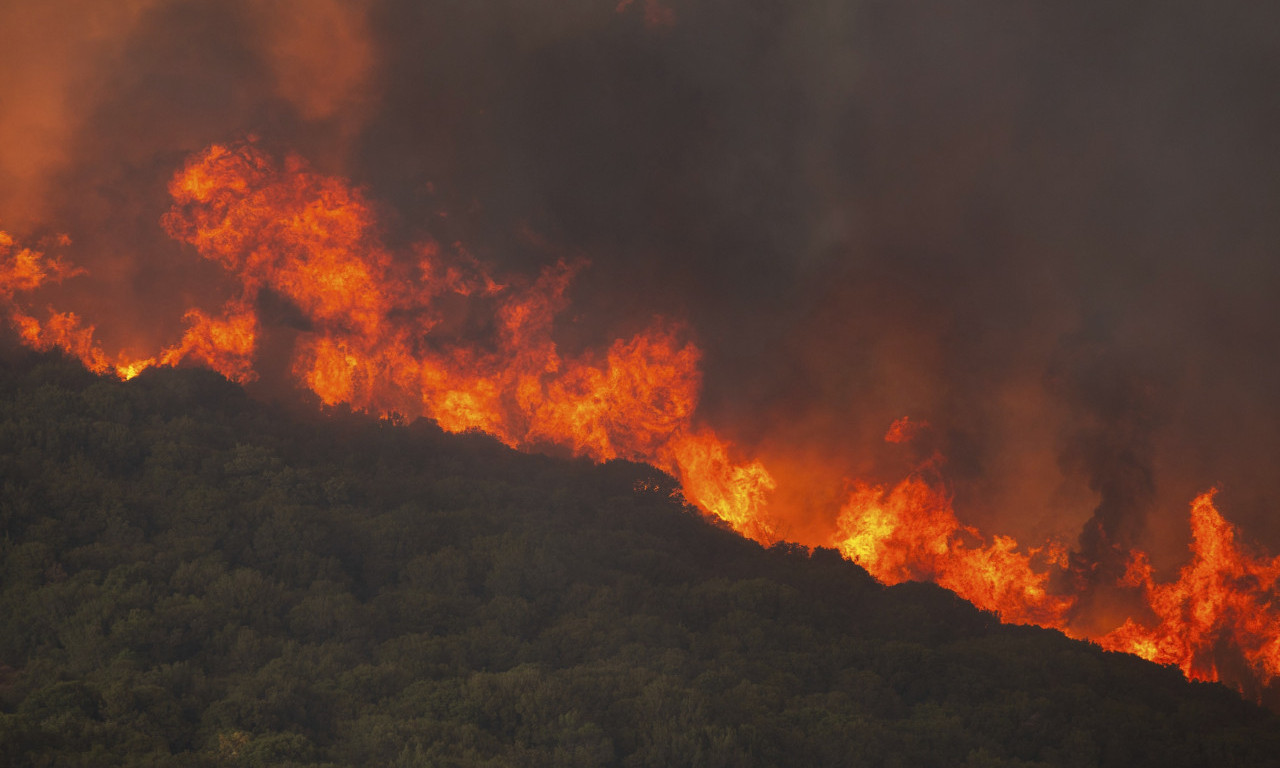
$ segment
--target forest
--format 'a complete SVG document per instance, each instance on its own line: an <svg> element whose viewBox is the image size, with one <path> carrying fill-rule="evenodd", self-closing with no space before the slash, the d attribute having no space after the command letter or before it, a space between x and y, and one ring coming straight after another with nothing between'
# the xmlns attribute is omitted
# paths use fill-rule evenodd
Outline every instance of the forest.
<svg viewBox="0 0 1280 768"><path fill-rule="evenodd" d="M520 454L481 434L447 435L429 420L379 419L345 410L259 402L216 374L201 369L150 369L127 383L94 375L58 355L6 348L0 362L0 760L4 766L628 766L1275 766L1280 757L1280 718L1221 685L1188 682L1178 672L1040 629L1005 625L939 587L912 582L888 589L832 550L757 545L713 523L683 501L673 479L646 465Z"/></svg>

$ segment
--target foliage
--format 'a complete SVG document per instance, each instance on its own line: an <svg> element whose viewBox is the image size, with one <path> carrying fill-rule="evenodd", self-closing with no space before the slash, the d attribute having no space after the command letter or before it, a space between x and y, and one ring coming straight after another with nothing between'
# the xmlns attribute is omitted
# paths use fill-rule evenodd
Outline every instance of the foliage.
<svg viewBox="0 0 1280 768"><path fill-rule="evenodd" d="M0 764L11 766L823 766L1113 766L1274 765L1280 742L1277 718L1218 685L1186 683L1176 671L1109 653L1044 630L1004 626L940 588L915 583L887 589L831 551L758 546L709 523L679 501L670 479L643 465L590 463L514 453L481 435L448 436L426 421L398 425L340 411L304 419L250 400L241 389L203 370L156 370L125 383L99 379L56 357L13 352L0 372Z"/></svg>

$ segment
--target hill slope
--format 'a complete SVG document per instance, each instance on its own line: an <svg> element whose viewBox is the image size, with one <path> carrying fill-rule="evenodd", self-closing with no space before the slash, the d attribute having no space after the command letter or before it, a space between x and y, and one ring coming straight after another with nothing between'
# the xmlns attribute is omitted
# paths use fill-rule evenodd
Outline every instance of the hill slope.
<svg viewBox="0 0 1280 768"><path fill-rule="evenodd" d="M671 497L672 481L649 467L618 462L603 466L515 453L480 435L449 436L424 421L401 427L346 413L299 419L247 399L243 391L204 370L158 370L127 383L101 380L58 358L14 352L0 370L0 616L0 762L5 765L666 766L812 765L995 766L1274 765L1280 749L1280 720L1220 686L1186 683L1178 673L1036 629L1004 626L941 589L916 583L886 589L833 552L757 546L709 523Z"/></svg>

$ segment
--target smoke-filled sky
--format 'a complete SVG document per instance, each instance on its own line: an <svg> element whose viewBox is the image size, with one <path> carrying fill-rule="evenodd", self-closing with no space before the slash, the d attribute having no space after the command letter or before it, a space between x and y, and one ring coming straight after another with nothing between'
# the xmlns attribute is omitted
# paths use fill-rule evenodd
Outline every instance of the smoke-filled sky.
<svg viewBox="0 0 1280 768"><path fill-rule="evenodd" d="M108 342L160 344L149 336L218 289L219 271L161 229L169 179L194 151L247 136L361 184L378 207L388 243L453 242L497 270L530 274L560 258L587 259L558 332L565 348L605 343L661 316L685 321L704 354L704 390L698 417L768 464L812 516L830 515L846 494L829 473L890 483L938 450L961 517L985 529L1037 540L1050 533L1074 540L1086 519L1110 542L1141 542L1166 569L1185 553L1187 504L1195 493L1219 484L1222 511L1275 553L1280 541L1280 47L1280 6L1108 0L1009 3L818 0L469 0L128 0L2 0L0 17L0 228L35 242L56 232L70 235L69 257L89 272L62 287ZM885 429L902 415L931 425L910 445L884 444Z"/></svg>

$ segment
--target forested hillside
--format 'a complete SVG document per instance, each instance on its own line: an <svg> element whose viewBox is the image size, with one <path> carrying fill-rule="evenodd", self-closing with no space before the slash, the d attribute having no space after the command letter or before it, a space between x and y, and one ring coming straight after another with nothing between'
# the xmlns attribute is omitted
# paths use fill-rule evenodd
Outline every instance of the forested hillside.
<svg viewBox="0 0 1280 768"><path fill-rule="evenodd" d="M101 379L60 358L9 351L0 366L0 764L7 766L957 766L1275 766L1280 759L1280 719L1219 685L1187 683L1179 673L1032 628L1004 626L939 588L914 583L886 589L833 552L781 546L767 550L713 525L681 503L669 478L644 465L591 463L515 453L480 435L446 435L427 421L399 425L351 413L293 414L251 400L241 389L203 370L153 370L128 383Z"/></svg>

